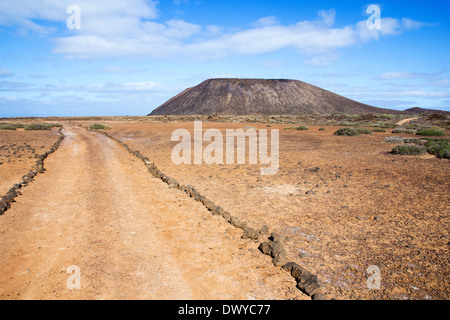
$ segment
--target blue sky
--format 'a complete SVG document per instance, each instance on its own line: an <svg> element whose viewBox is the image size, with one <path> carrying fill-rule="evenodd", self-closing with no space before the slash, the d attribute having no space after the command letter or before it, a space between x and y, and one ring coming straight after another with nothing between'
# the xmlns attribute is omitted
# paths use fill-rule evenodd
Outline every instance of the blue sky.
<svg viewBox="0 0 450 320"><path fill-rule="evenodd" d="M446 1L394 1L384 2L344 1L198 0L169 0L165 1L137 0L46 0L0 1L0 117L39 116L146 115L186 87L192 87L209 78L229 77L248 78L283 78L301 80L367 104L401 110L416 107L438 109L450 111L450 3ZM370 4L380 7L381 29L369 29L366 22L372 16L366 12ZM70 29L73 11L66 12L69 5L75 5L79 10L80 29Z"/></svg>

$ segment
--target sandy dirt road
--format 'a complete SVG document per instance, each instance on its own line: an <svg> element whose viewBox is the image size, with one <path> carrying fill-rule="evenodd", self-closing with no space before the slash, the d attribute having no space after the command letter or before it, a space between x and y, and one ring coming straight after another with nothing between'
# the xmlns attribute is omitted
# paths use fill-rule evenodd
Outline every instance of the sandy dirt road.
<svg viewBox="0 0 450 320"><path fill-rule="evenodd" d="M38 176L34 182L22 190L22 194L0 220L0 299L7 299L255 299L310 299L295 288L295 280L288 274L272 265L270 257L262 255L257 248L260 243L240 238L242 231L227 224L221 217L213 216L200 204L179 190L171 189L160 180L152 177L147 171L143 163L125 151L120 145L100 134L75 127L63 129L66 137L58 151L45 161L46 172ZM80 289L70 287L75 275L67 272L70 266L76 266L80 273Z"/></svg>
<svg viewBox="0 0 450 320"><path fill-rule="evenodd" d="M404 119L398 122L398 123L396 124L401 126L406 124L414 120L418 119L420 118L407 118L409 119Z"/></svg>

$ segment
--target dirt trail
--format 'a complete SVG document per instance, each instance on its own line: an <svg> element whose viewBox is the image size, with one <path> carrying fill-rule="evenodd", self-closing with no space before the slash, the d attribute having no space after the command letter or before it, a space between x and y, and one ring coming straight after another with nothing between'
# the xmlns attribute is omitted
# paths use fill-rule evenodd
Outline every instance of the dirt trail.
<svg viewBox="0 0 450 320"><path fill-rule="evenodd" d="M420 118L411 118L407 119L404 119L398 122L398 123L396 124L401 126L410 122L414 120L418 119Z"/></svg>
<svg viewBox="0 0 450 320"><path fill-rule="evenodd" d="M257 249L258 243L240 239L239 231L225 223L223 219L212 215L199 203L151 176L142 163L113 141L99 134L75 127L65 129L66 138L57 152L45 161L46 172L38 176L34 182L24 189L11 208L0 219L0 299L256 299L309 299L295 288L295 281L291 276L272 265L270 257L262 255ZM81 270L81 289L68 289L67 282L70 276L66 271L73 264Z"/></svg>

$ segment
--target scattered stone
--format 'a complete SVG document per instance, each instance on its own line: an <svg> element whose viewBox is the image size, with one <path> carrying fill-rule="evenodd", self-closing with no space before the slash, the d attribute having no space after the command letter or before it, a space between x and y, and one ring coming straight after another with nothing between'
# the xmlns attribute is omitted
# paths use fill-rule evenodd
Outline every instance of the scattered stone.
<svg viewBox="0 0 450 320"><path fill-rule="evenodd" d="M272 248L272 254L273 260L272 260L275 266L281 266L287 263L287 253L284 246L281 242L274 242Z"/></svg>
<svg viewBox="0 0 450 320"><path fill-rule="evenodd" d="M271 255L272 253L272 246L270 242L262 242L258 248L261 252L267 255Z"/></svg>
<svg viewBox="0 0 450 320"><path fill-rule="evenodd" d="M231 218L231 214L229 212L225 211L224 211L222 215L223 218L228 222L230 222Z"/></svg>
<svg viewBox="0 0 450 320"><path fill-rule="evenodd" d="M220 206L218 206L212 211L214 215L223 215L224 211L225 213L224 209Z"/></svg>
<svg viewBox="0 0 450 320"><path fill-rule="evenodd" d="M208 210L213 211L215 210L216 206L212 201L206 198L205 198L203 202L204 205Z"/></svg>
<svg viewBox="0 0 450 320"><path fill-rule="evenodd" d="M285 270L291 273L292 276L296 279L297 283L297 287L302 291L310 296L317 294L326 294L326 289L319 281L316 276L312 274L308 271L299 265L293 262L290 262L281 267Z"/></svg>
<svg viewBox="0 0 450 320"><path fill-rule="evenodd" d="M270 236L269 239L273 241L274 242L281 242L281 243L285 241L286 239L287 238L277 233L273 232Z"/></svg>
<svg viewBox="0 0 450 320"><path fill-rule="evenodd" d="M263 253L272 257L272 261L275 266L282 266L286 264L287 260L287 256L286 251L283 244L280 242L269 241L271 242L265 242L261 243L258 249Z"/></svg>
<svg viewBox="0 0 450 320"><path fill-rule="evenodd" d="M231 224L237 228L244 229L247 225L245 221L241 221L239 218L235 217L231 217L230 220L230 224Z"/></svg>
<svg viewBox="0 0 450 320"><path fill-rule="evenodd" d="M244 227L244 232L242 236L242 239L245 239L258 240L259 236L260 235L258 230L254 229L255 228L246 227L245 229Z"/></svg>
<svg viewBox="0 0 450 320"><path fill-rule="evenodd" d="M310 257L310 254L306 252L300 252L299 255L300 258L305 258Z"/></svg>
<svg viewBox="0 0 450 320"><path fill-rule="evenodd" d="M269 229L268 227L264 225L264 226L261 227L260 232L259 230L260 235L265 235L269 233Z"/></svg>

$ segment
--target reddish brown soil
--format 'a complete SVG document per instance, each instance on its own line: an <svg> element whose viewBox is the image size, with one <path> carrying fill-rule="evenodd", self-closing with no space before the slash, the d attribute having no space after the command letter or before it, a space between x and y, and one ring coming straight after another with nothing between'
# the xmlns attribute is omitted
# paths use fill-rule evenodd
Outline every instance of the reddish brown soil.
<svg viewBox="0 0 450 320"><path fill-rule="evenodd" d="M111 139L75 126L84 119L67 124L63 132L68 135L57 151L45 160L46 173L38 175L0 220L0 299L310 299L295 288L295 281L291 276L272 265L270 257L262 255L257 249L259 242L241 239L242 230L232 227L221 218L212 215L199 203L151 176L140 161ZM336 127L326 127L325 132L312 125L308 131L282 130L289 125L275 125L231 123L203 123L203 128L232 129L251 127L262 129L280 129L280 170L276 176L260 176L261 165L173 165L170 152L177 143L169 140L176 128L193 129L193 123L111 122L112 130L107 132L153 160L158 168L181 183L193 185L203 195L255 228L267 225L270 231L288 236L288 258L316 274L326 285L331 296L344 299L450 299L449 161L429 156L396 156L389 153L393 146L382 141L392 133L377 133L355 137L333 137ZM51 132L0 132L4 144L30 144L40 154L59 137L55 130ZM20 157L7 166L0 164L0 186L5 191L33 166L35 159ZM375 265L381 269L381 290L367 288L367 267ZM81 272L81 289L68 289L66 268L77 265Z"/></svg>
<svg viewBox="0 0 450 320"><path fill-rule="evenodd" d="M241 239L239 230L225 223L223 219L213 215L203 206L179 190L171 189L160 180L150 175L141 161L128 153L118 144L105 136L76 127L67 127L62 131L67 136L56 153L49 156L45 162L46 172L38 175L30 185L22 189L22 193L0 219L0 299L229 299L236 300L259 299L311 299L295 288L295 281L291 276L273 265L270 258L261 254L257 249L259 243ZM71 288L66 284L72 275L66 272L70 266L77 266L81 273L81 289ZM23 139L32 144L34 138L28 136ZM38 145L45 142L47 138L40 137Z"/></svg>
<svg viewBox="0 0 450 320"><path fill-rule="evenodd" d="M122 140L154 161L160 170L184 184L193 185L205 196L254 227L268 226L270 230L289 236L288 246L289 260L296 262L318 275L336 297L348 299L450 299L449 249L450 245L449 200L449 161L430 156L397 156L389 153L393 146L382 141L392 133L377 133L355 137L332 136L338 127L326 127L325 132L312 125L309 131L283 130L287 125L273 125L271 129L280 129L280 171L276 176L260 177L260 165L174 165L171 160L171 150L178 143L170 141L171 133L178 128L193 130L193 123L112 123L110 134ZM381 269L381 290L372 290L367 287L368 267L373 265ZM216 128L221 130L248 127L267 129L264 124L203 123L203 129Z"/></svg>
<svg viewBox="0 0 450 320"><path fill-rule="evenodd" d="M29 172L36 163L35 155L40 155L47 151L59 136L57 129L41 131L24 131L22 128L15 131L0 130L0 195L5 194L15 183L19 183L23 175Z"/></svg>

